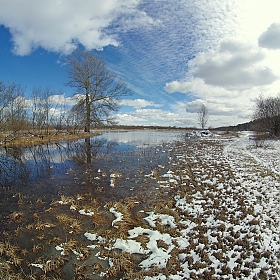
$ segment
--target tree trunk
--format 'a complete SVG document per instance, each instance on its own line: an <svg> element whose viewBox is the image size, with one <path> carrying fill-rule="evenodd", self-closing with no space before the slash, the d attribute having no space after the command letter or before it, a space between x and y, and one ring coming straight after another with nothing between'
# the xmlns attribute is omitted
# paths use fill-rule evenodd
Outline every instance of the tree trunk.
<svg viewBox="0 0 280 280"><path fill-rule="evenodd" d="M90 138L85 138L86 150L86 159L87 163L91 163L92 159L91 158L91 149Z"/></svg>
<svg viewBox="0 0 280 280"><path fill-rule="evenodd" d="M87 91L86 93L86 98L85 102L86 108L86 113L85 128L85 132L88 132L89 134L90 130L90 126L91 122L90 117L90 108L89 95Z"/></svg>

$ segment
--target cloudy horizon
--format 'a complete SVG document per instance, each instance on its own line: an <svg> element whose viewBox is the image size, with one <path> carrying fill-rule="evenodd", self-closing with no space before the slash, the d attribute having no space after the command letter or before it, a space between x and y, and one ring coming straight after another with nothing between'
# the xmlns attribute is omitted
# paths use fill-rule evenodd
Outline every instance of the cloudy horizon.
<svg viewBox="0 0 280 280"><path fill-rule="evenodd" d="M78 0L43 1L0 0L0 57L1 61L0 80L16 81L27 88L27 92L37 85L48 85L58 91L65 92L66 99L74 95L73 89L64 86L67 81L65 67L61 61L62 57L69 54L79 46L93 51L104 58L110 70L116 72L128 85L133 91L133 95L121 101L122 108L115 116L120 125L151 125L192 127L199 126L197 119L197 110L202 103L209 109L209 119L207 126L213 127L233 125L250 121L255 100L260 94L275 96L280 92L280 21L279 16L280 2L276 0L256 0L253 5L249 0L210 1L202 0L197 1L189 0L152 1L130 0L125 1L111 0L84 0L83 5Z"/></svg>

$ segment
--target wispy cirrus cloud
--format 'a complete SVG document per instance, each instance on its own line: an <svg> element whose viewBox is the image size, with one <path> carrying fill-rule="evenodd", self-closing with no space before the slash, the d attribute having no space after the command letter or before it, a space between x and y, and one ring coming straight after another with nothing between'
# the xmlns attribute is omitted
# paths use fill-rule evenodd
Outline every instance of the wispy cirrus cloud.
<svg viewBox="0 0 280 280"><path fill-rule="evenodd" d="M135 84L135 81L141 85L139 93L143 94L143 96L151 94L151 89L160 84L163 85L168 81L182 78L188 70L188 60L195 57L197 53L208 50L210 44L213 49L217 46L220 38L234 34L236 16L232 10L235 2L231 0L226 2L221 0L214 3L206 0L194 1L184 1L173 0L169 1L144 1L139 5L139 9L145 10L148 16L157 22L161 23L149 29L139 29L121 34L120 39L121 43L117 51L120 58L113 67L125 74L126 78ZM158 87L158 93L163 96L165 91ZM231 16L227 16L230 12Z"/></svg>

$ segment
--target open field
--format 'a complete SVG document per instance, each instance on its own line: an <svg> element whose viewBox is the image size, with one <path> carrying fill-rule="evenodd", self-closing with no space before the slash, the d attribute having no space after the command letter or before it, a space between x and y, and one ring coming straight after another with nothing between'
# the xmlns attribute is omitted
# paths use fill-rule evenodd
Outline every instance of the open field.
<svg viewBox="0 0 280 280"><path fill-rule="evenodd" d="M200 138L167 144L170 154L168 161L142 175L141 190L136 196L126 198L121 201L109 201L104 205L90 193L84 193L73 196L66 196L62 193L59 199L50 203L23 196L19 193L14 193L13 197L17 210L3 218L10 226L11 232L1 232L0 253L0 279L189 279L280 279L280 237L279 233L280 209L279 193L280 185L280 141L267 141L267 146L257 148L245 132L238 137L224 135L206 138ZM108 190L121 188L122 180L126 175L112 171L108 178Z"/></svg>

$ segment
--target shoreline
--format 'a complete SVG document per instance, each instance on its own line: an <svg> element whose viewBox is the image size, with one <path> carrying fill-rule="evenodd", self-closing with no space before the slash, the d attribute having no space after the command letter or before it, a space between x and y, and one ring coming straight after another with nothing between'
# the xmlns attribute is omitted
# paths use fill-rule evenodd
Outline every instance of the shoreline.
<svg viewBox="0 0 280 280"><path fill-rule="evenodd" d="M76 140L84 138L89 138L91 137L100 135L101 133L97 131L88 133L83 132L79 132L74 134L64 132L58 133L52 133L53 131L48 134L42 134L22 133L24 134L18 136L14 139L6 142L2 139L0 142L0 147L5 147L9 148L14 147L27 147L45 144L62 141L67 141Z"/></svg>

